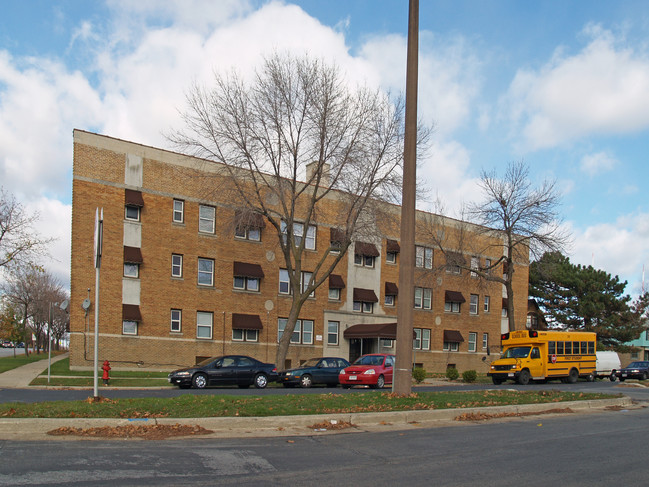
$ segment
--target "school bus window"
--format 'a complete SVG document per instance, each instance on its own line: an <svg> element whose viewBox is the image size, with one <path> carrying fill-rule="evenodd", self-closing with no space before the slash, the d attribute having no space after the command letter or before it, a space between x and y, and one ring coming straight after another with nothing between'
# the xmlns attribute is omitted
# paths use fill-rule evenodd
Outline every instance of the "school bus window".
<svg viewBox="0 0 649 487"><path fill-rule="evenodd" d="M538 359L541 357L539 349L535 347L536 348L533 348L530 358L534 359Z"/></svg>
<svg viewBox="0 0 649 487"><path fill-rule="evenodd" d="M573 353L575 354L579 354L580 352L580 342L573 342ZM586 351L582 352L585 353L585 352Z"/></svg>
<svg viewBox="0 0 649 487"><path fill-rule="evenodd" d="M561 355L564 354L564 342L562 341L558 341L557 344L557 354Z"/></svg>
<svg viewBox="0 0 649 487"><path fill-rule="evenodd" d="M568 341L566 341L564 345L564 350L566 355L571 355L572 353L572 342Z"/></svg>
<svg viewBox="0 0 649 487"><path fill-rule="evenodd" d="M588 353L591 354L595 354L595 342L588 342Z"/></svg>
<svg viewBox="0 0 649 487"><path fill-rule="evenodd" d="M554 341L549 341L548 344L548 352L551 356L552 355L556 354L556 342Z"/></svg>

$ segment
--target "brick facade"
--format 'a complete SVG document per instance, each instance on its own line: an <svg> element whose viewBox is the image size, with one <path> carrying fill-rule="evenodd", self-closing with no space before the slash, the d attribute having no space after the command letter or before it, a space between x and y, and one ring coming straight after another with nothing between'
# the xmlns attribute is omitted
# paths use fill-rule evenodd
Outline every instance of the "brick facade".
<svg viewBox="0 0 649 487"><path fill-rule="evenodd" d="M109 360L113 368L167 370L194 363L198 358L239 352L267 362L274 362L278 333L278 318L287 318L292 298L279 292L279 271L284 263L274 228L267 226L261 230L260 242L234 237L235 210L224 192L205 192L205 175L215 178L215 165L175 153L77 130L74 135L71 296L73 304L88 298L94 303L86 312L81 306L71 305L70 363L73 368L93 367L95 273L93 255L95 208L103 208L103 250L100 273L99 361ZM503 285L471 277L466 271L459 274L415 269L415 286L432 290L431 309L415 309L414 328L424 330L423 349L415 350L414 361L430 371L443 372L449 365L486 372L491 359L500 349ZM352 358L360 352L378 351L385 342L376 338L346 339L343 332L355 324L396 323L398 295L392 305L385 303L386 282L398 284L398 253L395 264L387 261L387 239L399 240L399 207L387 207L391 216L379 225L383 239L372 242L379 252L372 267L355 265L353 245L334 271L345 282L338 301L329 298L327 280L303 306L300 318L314 324L310 344L291 344L285 366L296 365L312 356L331 355ZM315 250L307 254L305 267L329 247L331 228L336 226L336 197L328 199L319 213ZM515 306L521 327L525 326L527 303L528 261L517 264L515 275ZM249 264L263 272L258 291L234 289L234 262ZM370 314L353 311L354 288L371 289L378 299ZM199 213L201 205L215 210L215 232L199 232ZM233 331L233 318L237 314L253 315L261 330ZM125 247L138 250L137 277L125 277ZM199 285L199 258L213 263L213 285ZM460 293L467 300L459 306L459 312L445 312L446 290ZM142 205L129 208L140 216L134 220L125 211L129 190L142 199ZM210 337L198 338L197 320L209 317L211 313ZM444 351L445 331L459 332L464 340ZM182 258L182 276L172 276L172 254ZM443 268L445 259L440 250L432 249L433 268ZM181 311L180 331L172 331L171 310ZM174 221L174 200L183 201L182 221ZM418 231L415 244L432 248L422 232ZM339 324L337 338L328 333L330 321ZM477 311L470 314L471 295L477 295ZM479 255L478 259L496 261L499 255ZM126 319L133 308L140 312L136 320ZM475 332L475 351L470 351L469 337ZM256 338L256 342L235 340L232 333L238 333L237 338ZM135 323L135 331L124 327L124 320ZM485 295L490 297L489 310L485 312ZM447 231L454 231L451 219ZM394 352L394 343L385 350Z"/></svg>

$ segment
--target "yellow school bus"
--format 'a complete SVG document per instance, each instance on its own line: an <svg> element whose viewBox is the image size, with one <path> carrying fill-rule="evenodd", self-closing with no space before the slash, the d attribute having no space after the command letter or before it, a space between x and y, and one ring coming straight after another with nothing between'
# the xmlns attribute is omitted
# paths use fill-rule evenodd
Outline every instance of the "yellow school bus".
<svg viewBox="0 0 649 487"><path fill-rule="evenodd" d="M497 386L506 380L513 380L524 386L532 380L542 380L559 379L563 382L574 383L581 377L589 378L595 373L596 365L596 333L588 332L570 332L526 330L515 331L501 335L503 351L502 357L492 362L488 375Z"/></svg>

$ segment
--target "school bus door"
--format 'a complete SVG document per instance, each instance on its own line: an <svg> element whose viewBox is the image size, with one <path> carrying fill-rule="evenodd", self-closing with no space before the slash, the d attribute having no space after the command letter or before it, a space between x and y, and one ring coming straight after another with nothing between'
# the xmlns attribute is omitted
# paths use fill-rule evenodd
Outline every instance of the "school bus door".
<svg viewBox="0 0 649 487"><path fill-rule="evenodd" d="M540 348L538 346L534 346L530 353L529 368L532 378L545 377L545 372L544 361L543 361Z"/></svg>

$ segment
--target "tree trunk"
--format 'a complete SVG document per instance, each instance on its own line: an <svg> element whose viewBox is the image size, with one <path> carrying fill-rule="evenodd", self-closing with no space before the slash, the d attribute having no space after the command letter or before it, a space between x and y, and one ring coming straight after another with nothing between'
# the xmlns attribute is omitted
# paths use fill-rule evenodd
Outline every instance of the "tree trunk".
<svg viewBox="0 0 649 487"><path fill-rule="evenodd" d="M276 354L275 364L279 371L285 370L285 363L290 341L296 325L303 303L294 301L290 311L288 319L282 335L280 338Z"/></svg>

